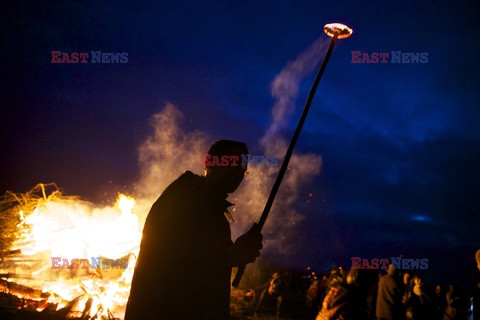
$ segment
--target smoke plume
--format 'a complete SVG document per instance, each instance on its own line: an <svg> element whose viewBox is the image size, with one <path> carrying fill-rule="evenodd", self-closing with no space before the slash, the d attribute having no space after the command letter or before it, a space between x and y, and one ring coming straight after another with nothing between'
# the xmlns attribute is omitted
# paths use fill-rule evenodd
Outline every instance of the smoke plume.
<svg viewBox="0 0 480 320"><path fill-rule="evenodd" d="M235 205L231 211L236 221L231 224L234 239L249 229L252 223L258 220L265 204L291 138L280 135L283 129L293 133L293 128L286 128L288 120L296 111L296 100L300 82L304 76L312 72L319 62L328 44L322 37L286 65L271 83L271 93L274 100L271 123L265 133L258 140L264 155L277 156L280 160L279 166L250 166L244 181L238 190L228 197ZM140 208L137 212L148 212L149 207L165 188L170 183L187 170L203 175L202 156L213 142L207 133L197 131L191 132L181 129L183 116L177 107L169 102L162 110L151 118L152 133L139 148L139 161L141 168L141 177L135 187L140 196L138 203ZM320 172L321 164L321 156L313 154L300 154L297 150L292 157L287 171L263 231L265 240L264 252L274 252L278 257L286 254L297 244L293 239L304 216L295 206L299 199L299 192L309 179Z"/></svg>

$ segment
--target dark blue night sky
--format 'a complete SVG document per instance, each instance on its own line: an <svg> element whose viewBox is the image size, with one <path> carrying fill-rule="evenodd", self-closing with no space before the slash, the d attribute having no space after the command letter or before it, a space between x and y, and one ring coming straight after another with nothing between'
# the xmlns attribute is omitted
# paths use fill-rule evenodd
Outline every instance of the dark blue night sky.
<svg viewBox="0 0 480 320"><path fill-rule="evenodd" d="M268 125L273 101L269 87L281 69L321 35L324 23L340 21L354 29L352 37L338 42L315 97L311 111L297 145L297 151L318 153L323 159L322 171L304 190L314 195L304 211L308 219L302 230L303 244L291 257L301 268L307 265L322 268L333 262L348 266L351 256L384 257L403 255L414 258L427 257L433 274L463 281L469 278L475 267L474 253L480 246L480 132L478 125L480 118L479 1L231 1L87 2L8 2L2 5L2 114L0 121L2 140L0 191L25 192L39 182L54 182L66 192L96 202L106 201L103 194L125 189L138 178L137 147L149 133L148 119L168 102L176 104L186 117L185 130L201 130L217 138L234 136L247 142L254 152L256 142ZM52 50L67 52L128 52L128 64L51 64ZM428 63L351 63L352 52L428 52ZM286 139L290 138L313 79L313 72L301 82L296 111L284 133ZM302 198L297 206L305 207Z"/></svg>

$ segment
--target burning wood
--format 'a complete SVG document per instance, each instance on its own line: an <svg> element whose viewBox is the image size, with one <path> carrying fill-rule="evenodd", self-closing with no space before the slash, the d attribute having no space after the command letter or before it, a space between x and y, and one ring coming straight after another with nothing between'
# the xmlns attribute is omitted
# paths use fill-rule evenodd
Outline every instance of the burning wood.
<svg viewBox="0 0 480 320"><path fill-rule="evenodd" d="M8 306L8 312L41 312L59 319L71 318L80 319L114 319L122 317L127 300L141 236L139 229L138 217L131 212L134 205L134 199L120 195L115 207L99 207L75 197L63 195L54 184L47 185L39 184L32 190L24 194L7 193L0 201L0 220L5 230L0 239L0 290L9 303L4 304L0 303L0 307ZM73 268L77 260L88 260L85 268ZM56 268L52 268L52 258L56 259ZM63 265L64 260L68 261L67 265Z"/></svg>
<svg viewBox="0 0 480 320"><path fill-rule="evenodd" d="M0 279L0 288L2 292L6 292L20 297L27 297L31 299L44 299L48 298L49 294L42 292L42 290L38 290L22 285L16 283L12 281L8 281L6 280Z"/></svg>

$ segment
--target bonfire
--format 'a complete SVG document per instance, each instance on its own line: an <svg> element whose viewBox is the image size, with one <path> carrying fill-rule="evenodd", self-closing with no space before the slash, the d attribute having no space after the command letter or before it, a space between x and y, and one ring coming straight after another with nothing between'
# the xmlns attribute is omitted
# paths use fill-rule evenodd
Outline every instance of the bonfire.
<svg viewBox="0 0 480 320"><path fill-rule="evenodd" d="M3 293L0 305L4 310L10 308L12 314L22 311L54 315L69 319L122 319L129 294L131 281L141 238L138 216L131 212L136 202L133 198L120 194L114 206L98 207L75 196L66 196L53 184L39 184L29 192L22 194L8 192L0 201L0 218L2 229L0 244L0 289Z"/></svg>

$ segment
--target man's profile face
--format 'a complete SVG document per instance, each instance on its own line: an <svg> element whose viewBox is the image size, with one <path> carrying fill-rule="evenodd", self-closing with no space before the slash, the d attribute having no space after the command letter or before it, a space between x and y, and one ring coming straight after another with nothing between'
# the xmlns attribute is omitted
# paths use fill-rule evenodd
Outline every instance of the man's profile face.
<svg viewBox="0 0 480 320"><path fill-rule="evenodd" d="M232 161L228 166L211 166L207 167L206 175L209 180L221 188L223 192L227 193L231 193L235 191L241 183L246 173L247 167L241 165L241 154L246 152L238 149L231 149L228 153L229 156L238 156L239 161L237 161L236 166L232 165Z"/></svg>

